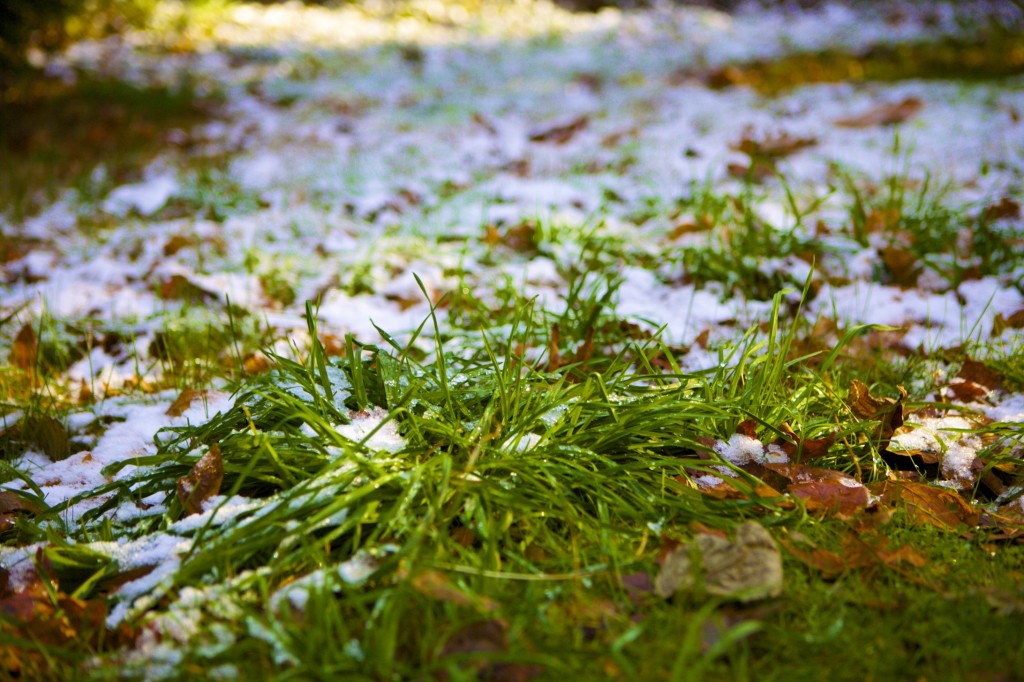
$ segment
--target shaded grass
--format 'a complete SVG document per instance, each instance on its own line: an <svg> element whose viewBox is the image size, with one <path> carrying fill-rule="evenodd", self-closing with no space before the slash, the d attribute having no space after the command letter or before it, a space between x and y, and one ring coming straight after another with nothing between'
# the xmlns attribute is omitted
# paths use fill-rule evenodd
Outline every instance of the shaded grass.
<svg viewBox="0 0 1024 682"><path fill-rule="evenodd" d="M895 45L876 45L860 55L834 49L791 54L772 61L757 61L728 66L712 74L709 79L710 86L749 85L765 95L773 96L802 85L817 83L862 82L890 82L914 79L930 79L976 81L1004 79L1024 72L1024 34L1004 29L991 29L974 38L949 37L936 41L903 43Z"/></svg>
<svg viewBox="0 0 1024 682"><path fill-rule="evenodd" d="M187 82L176 88L160 87L140 87L119 81L98 79L84 74L77 74L73 85L29 71L20 74L0 90L0 117L6 122L0 130L0 151L5 161L0 170L0 210L7 211L15 221L29 216L54 199L59 191L72 185L89 196L131 180L167 145L167 131L177 128L187 128L211 116L212 99L200 101ZM106 172L100 183L111 186L96 188L89 176L101 162Z"/></svg>

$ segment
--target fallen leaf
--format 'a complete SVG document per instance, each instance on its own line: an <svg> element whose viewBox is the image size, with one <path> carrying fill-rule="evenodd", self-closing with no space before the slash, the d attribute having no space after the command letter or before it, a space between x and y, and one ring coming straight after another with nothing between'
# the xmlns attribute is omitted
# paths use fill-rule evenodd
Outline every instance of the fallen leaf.
<svg viewBox="0 0 1024 682"><path fill-rule="evenodd" d="M14 365L26 371L32 370L35 366L38 348L38 340L34 330L30 323L26 323L19 331L14 340L9 357L9 361Z"/></svg>
<svg viewBox="0 0 1024 682"><path fill-rule="evenodd" d="M585 115L581 115L565 123L557 124L543 127L531 132L528 136L528 139L533 142L540 142L556 144L560 145L568 142L579 132L586 128L589 122L589 118Z"/></svg>
<svg viewBox="0 0 1024 682"><path fill-rule="evenodd" d="M808 510L842 518L851 518L867 507L871 505L871 495L868 489L850 476L828 469L816 468L794 463L767 463L764 468L786 479L790 483L784 488L788 493L803 500Z"/></svg>
<svg viewBox="0 0 1024 682"><path fill-rule="evenodd" d="M949 530L963 526L976 527L981 517L980 511L971 505L952 489L909 481L883 481L870 487L873 493L879 496L885 505L904 509L909 522L913 524L926 524Z"/></svg>
<svg viewBox="0 0 1024 682"><path fill-rule="evenodd" d="M165 414L171 417L181 417L189 408L194 400L205 395L205 391L185 388L178 397L166 411Z"/></svg>
<svg viewBox="0 0 1024 682"><path fill-rule="evenodd" d="M891 245L880 249L880 256L893 282L904 289L916 287L922 270L917 255L905 248L899 246Z"/></svg>
<svg viewBox="0 0 1024 682"><path fill-rule="evenodd" d="M840 118L834 121L837 126L849 128L865 128L874 126L901 123L916 115L924 106L924 102L920 99L915 97L909 97L897 103L885 103L877 105L864 113L856 116Z"/></svg>
<svg viewBox="0 0 1024 682"><path fill-rule="evenodd" d="M508 626L502 619L491 619L469 624L456 631L447 641L441 651L440 658L459 657L463 658L465 666L475 671L475 679L496 682L526 682L543 673L543 669L538 666L520 663L501 663L483 659L488 655L500 655L508 651L509 646L507 634ZM450 679L448 671L442 670L437 675L438 679L445 681Z"/></svg>
<svg viewBox="0 0 1024 682"><path fill-rule="evenodd" d="M442 572L431 569L427 569L418 573L410 582L413 588L418 592L434 600L473 608L482 614L490 614L496 612L499 607L498 603L487 597L471 594L452 584Z"/></svg>
<svg viewBox="0 0 1024 682"><path fill-rule="evenodd" d="M38 507L23 496L11 491L0 491L0 533L13 528L17 517L21 515L26 515L35 514L40 511Z"/></svg>
<svg viewBox="0 0 1024 682"><path fill-rule="evenodd" d="M757 521L748 521L738 526L734 542L715 534L703 533L696 535L692 542L673 551L667 556L655 581L655 593L666 599L681 590L693 590L697 581L701 581L702 591L709 595L718 596L745 602L778 596L782 590L782 563L780 554L770 534Z"/></svg>
<svg viewBox="0 0 1024 682"><path fill-rule="evenodd" d="M1009 197L1003 197L999 202L992 204L985 208L982 214L985 221L992 221L1004 219L1018 219L1021 215L1021 207L1018 202Z"/></svg>
<svg viewBox="0 0 1024 682"><path fill-rule="evenodd" d="M875 431L874 436L880 450L886 450L895 430L904 424L902 400L906 397L906 391L900 386L896 386L902 396L898 399L894 399L886 397L878 398L871 395L867 386L855 378L851 383L847 403L854 415L863 420L879 420L879 424Z"/></svg>
<svg viewBox="0 0 1024 682"><path fill-rule="evenodd" d="M948 389L959 402L973 402L986 397L988 393L988 389L972 381L960 381L949 384Z"/></svg>
<svg viewBox="0 0 1024 682"><path fill-rule="evenodd" d="M957 376L967 382L972 382L986 387L990 389L999 389L1003 387L1003 375L999 372L992 369L980 362L967 358L964 362ZM1024 318L1024 311L1021 311L1022 318Z"/></svg>
<svg viewBox="0 0 1024 682"><path fill-rule="evenodd" d="M1024 309L1005 317L1002 313L998 313L994 316L991 337L1000 337L1007 328L1014 329L1024 328Z"/></svg>
<svg viewBox="0 0 1024 682"><path fill-rule="evenodd" d="M731 149L745 154L752 159L776 160L817 144L817 139L813 137L802 137L792 136L784 131L776 134L767 134L758 138L748 128L739 141L730 145Z"/></svg>
<svg viewBox="0 0 1024 682"><path fill-rule="evenodd" d="M58 419L50 416L28 416L19 424L21 440L36 448L52 460L57 461L63 460L70 456L71 452L70 442L66 428Z"/></svg>
<svg viewBox="0 0 1024 682"><path fill-rule="evenodd" d="M224 471L220 450L217 444L213 444L206 453L196 463L188 475L178 479L177 486L177 495L187 515L198 513L202 511L203 502L219 493L223 479Z"/></svg>

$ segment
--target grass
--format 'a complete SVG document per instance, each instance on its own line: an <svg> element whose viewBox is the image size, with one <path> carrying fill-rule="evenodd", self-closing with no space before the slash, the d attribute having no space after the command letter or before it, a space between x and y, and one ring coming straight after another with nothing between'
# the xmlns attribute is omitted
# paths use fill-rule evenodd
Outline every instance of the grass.
<svg viewBox="0 0 1024 682"><path fill-rule="evenodd" d="M25 72L5 83L0 98L0 116L9 123L0 132L0 150L6 161L0 171L0 208L16 220L32 215L56 198L58 190L74 187L81 198L104 194L116 185L135 180L146 164L169 145L163 138L171 128L188 128L210 117L212 101L201 102L187 82L175 87L141 87L115 80L103 80L79 73L70 85L58 79L42 77L37 72ZM102 164L101 174L94 170Z"/></svg>
<svg viewBox="0 0 1024 682"><path fill-rule="evenodd" d="M345 356L331 359L316 341L301 362L277 356L272 373L244 382L232 409L205 422L157 434L157 454L131 461L139 473L123 476L120 463L104 471L114 481L69 502L97 496L105 500L73 526L63 524L64 504L17 522L18 543L45 542L46 567L62 591L88 603L131 576L96 541L172 534L193 545L179 566L129 613L128 628L150 628L185 653L174 669L230 672L262 677L275 670L300 679L348 675L375 679L412 677L430 671L455 678L536 670L542 680L556 677L654 679L821 679L892 679L915 675L965 679L1024 670L1024 654L1014 634L1020 619L1019 546L995 546L984 530L961 534L920 527L898 512L881 529L860 532L923 554L922 566L880 560L822 581L818 571L786 555L786 593L778 600L745 608L681 596L669 601L629 593L625 576L657 573L656 554L667 538L686 538L695 523L728 530L745 518L760 518L786 545L834 550L861 521L814 519L804 508L766 498L711 499L691 487L689 475L706 468L700 437L727 438L742 420L753 417L767 442L785 421L799 434L835 430L840 444L823 463L849 469L851 455L883 478L886 467L861 424L850 420L842 399L847 370L788 359L793 334L779 328L780 297L776 297L771 333L723 351L730 360L709 373L673 375L643 369L651 347L614 348L594 372L588 360L546 372L518 353L543 328L534 309L518 306L507 337L484 336L475 353L452 355L438 335L433 353L417 361L410 345L379 348L348 341ZM176 482L215 444L224 460L223 491L264 502L223 522L182 526L183 510L173 492ZM116 669L88 664L87 652L116 656L116 640L89 645L87 638L59 645L36 632L37 641L15 641L29 666L62 656L86 666L68 674L104 677ZM403 449L389 454L338 431L355 412L381 406L406 440ZM108 509L155 494L168 494L167 508L126 523L110 519ZM602 319L599 289L568 305ZM322 577L300 589L288 585L311 572ZM366 566L363 578L345 578L352 563ZM982 651L972 644L979 631L994 648ZM304 611L288 606L296 593L305 601Z"/></svg>

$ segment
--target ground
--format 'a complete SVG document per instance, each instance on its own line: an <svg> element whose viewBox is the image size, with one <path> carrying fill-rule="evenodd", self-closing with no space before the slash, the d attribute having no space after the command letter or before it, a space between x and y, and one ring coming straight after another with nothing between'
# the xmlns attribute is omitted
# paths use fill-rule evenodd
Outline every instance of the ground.
<svg viewBox="0 0 1024 682"><path fill-rule="evenodd" d="M1015 679L1024 675L1021 441L1024 418L1022 202L1024 179L1024 36L1015 6L883 3L714 10L680 5L574 14L541 1L341 5L158 4L149 26L32 57L41 71L7 90L0 215L0 415L0 671L21 679L143 678L590 679Z"/></svg>

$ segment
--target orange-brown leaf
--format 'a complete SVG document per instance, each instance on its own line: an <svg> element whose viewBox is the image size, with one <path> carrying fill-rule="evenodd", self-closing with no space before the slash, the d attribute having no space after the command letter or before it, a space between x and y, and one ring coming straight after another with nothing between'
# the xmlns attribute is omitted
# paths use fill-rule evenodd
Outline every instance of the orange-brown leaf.
<svg viewBox="0 0 1024 682"><path fill-rule="evenodd" d="M984 364L968 358L964 362L960 371L957 376L965 381L970 382L984 386L990 389L998 389L1003 387L1003 375ZM1024 318L1024 311L1022 311L1022 318Z"/></svg>
<svg viewBox="0 0 1024 682"><path fill-rule="evenodd" d="M204 502L219 493L223 478L224 472L221 454L218 446L214 444L196 463L188 475L178 479L177 486L177 495L187 515L200 513Z"/></svg>
<svg viewBox="0 0 1024 682"><path fill-rule="evenodd" d="M743 153L752 158L759 158L776 159L785 157L803 149L817 144L817 139L813 137L804 137L792 136L787 133L767 134L759 138L754 137L748 129L739 141L730 145L731 149Z"/></svg>
<svg viewBox="0 0 1024 682"><path fill-rule="evenodd" d="M451 583L445 575L439 571L428 569L420 572L411 580L412 587L420 593L432 599L461 606L473 607L482 614L495 613L499 607L498 603L488 597L470 594Z"/></svg>
<svg viewBox="0 0 1024 682"><path fill-rule="evenodd" d="M886 481L871 487L874 493L881 497L884 504L901 508L906 511L907 519L913 524L926 524L945 529L954 529L962 525L970 527L976 526L980 519L980 511L961 497L956 491L946 488L908 481Z"/></svg>
<svg viewBox="0 0 1024 682"><path fill-rule="evenodd" d="M205 395L204 391L189 388L185 388L171 406L166 410L165 415L172 417L180 417L188 410L194 400Z"/></svg>
<svg viewBox="0 0 1024 682"><path fill-rule="evenodd" d="M848 128L864 128L881 125L901 123L916 115L924 106L924 102L920 99L915 97L909 97L897 103L886 103L880 104L859 115L837 119L835 125Z"/></svg>
<svg viewBox="0 0 1024 682"><path fill-rule="evenodd" d="M579 132L586 128L589 122L589 118L585 115L581 115L565 123L552 125L537 129L529 134L529 140L535 142L540 142L556 144L564 144L568 142Z"/></svg>
<svg viewBox="0 0 1024 682"><path fill-rule="evenodd" d="M24 370L30 370L35 367L38 347L38 340L35 332L31 324L25 323L20 330L15 338L12 348L10 352L9 361L14 365Z"/></svg>
<svg viewBox="0 0 1024 682"><path fill-rule="evenodd" d="M763 466L768 470L788 480L787 492L803 500L808 510L842 518L851 518L871 504L871 499L869 490L853 478L834 470L810 467L802 464L778 463L770 463Z"/></svg>

